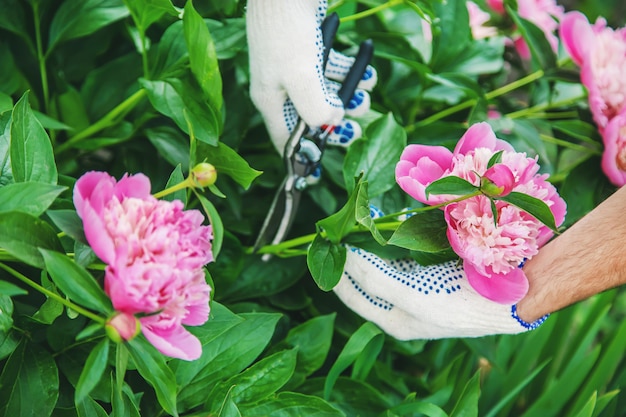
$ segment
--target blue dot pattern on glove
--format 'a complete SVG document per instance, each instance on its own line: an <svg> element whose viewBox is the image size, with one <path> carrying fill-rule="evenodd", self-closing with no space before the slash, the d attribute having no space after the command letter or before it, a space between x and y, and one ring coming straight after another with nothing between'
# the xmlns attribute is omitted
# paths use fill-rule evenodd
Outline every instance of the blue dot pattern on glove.
<svg viewBox="0 0 626 417"><path fill-rule="evenodd" d="M348 279L350 283L357 291L360 294L369 302L373 305L387 311L391 311L394 305L386 301L379 297L374 296L374 297L371 296L361 288L358 284L348 273L344 271L344 274Z"/></svg>
<svg viewBox="0 0 626 417"><path fill-rule="evenodd" d="M425 295L442 295L451 294L460 290L459 280L463 279L463 270L453 261L438 265L434 265L427 268L421 268L416 271L414 267L415 262L408 259L393 260L388 263L373 255L356 247L349 248L355 253L378 269L383 272L385 276L398 282Z"/></svg>
<svg viewBox="0 0 626 417"><path fill-rule="evenodd" d="M357 90L349 101L347 108L351 110L355 109L362 105L365 99L365 93L361 90Z"/></svg>
<svg viewBox="0 0 626 417"><path fill-rule="evenodd" d="M347 146L351 143L355 136L355 128L352 122L344 119L340 124L335 126L332 132L328 137L327 142L329 144L337 146Z"/></svg>

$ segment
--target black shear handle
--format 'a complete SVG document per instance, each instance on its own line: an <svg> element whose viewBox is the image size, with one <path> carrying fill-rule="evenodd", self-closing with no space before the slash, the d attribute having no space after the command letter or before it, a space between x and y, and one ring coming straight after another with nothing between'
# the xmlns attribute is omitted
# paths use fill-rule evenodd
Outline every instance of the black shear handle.
<svg viewBox="0 0 626 417"><path fill-rule="evenodd" d="M369 39L362 42L354 62L350 69L339 90L338 95L344 106L347 107L350 101L370 62L373 55L373 51L374 49L372 40Z"/></svg>

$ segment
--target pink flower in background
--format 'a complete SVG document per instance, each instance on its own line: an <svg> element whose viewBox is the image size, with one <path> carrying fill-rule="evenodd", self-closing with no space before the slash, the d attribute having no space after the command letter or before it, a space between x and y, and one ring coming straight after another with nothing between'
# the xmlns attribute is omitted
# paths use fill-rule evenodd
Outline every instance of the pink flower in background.
<svg viewBox="0 0 626 417"><path fill-rule="evenodd" d="M469 24L471 32L473 38L477 40L483 39L495 36L499 33L496 27L485 25L490 19L490 15L481 9L478 5L471 1L467 1L466 4L469 16ZM430 25L426 20L422 20L422 32L426 41L428 42L432 42L432 29Z"/></svg>
<svg viewBox="0 0 626 417"><path fill-rule="evenodd" d="M594 25L590 24L585 15L579 12L568 12L563 19L560 28L561 37L565 48L574 61L581 67L581 82L588 89L590 109L601 133L606 127L610 120L626 108L626 28L615 30L607 27L605 19L598 19Z"/></svg>
<svg viewBox="0 0 626 417"><path fill-rule="evenodd" d="M610 181L615 185L620 187L626 184L626 114L623 113L613 118L608 124L604 130L603 134L604 150L601 165L604 172Z"/></svg>
<svg viewBox="0 0 626 417"><path fill-rule="evenodd" d="M478 293L494 301L502 303L514 303L525 295L528 285L525 275L518 266L525 260L535 255L540 247L552 237L553 233L551 229L529 214L503 200L495 200L497 222L494 216L490 199L484 195L480 195L449 204L444 207L448 239L455 253L463 259L464 269L469 282ZM455 195L432 195L426 198L425 191L429 184L444 177L455 176L462 178L476 186L485 186L485 182L497 188L487 195L494 197L503 197L513 192L522 193L543 201L552 212L557 226L561 225L565 217L566 205L554 186L547 181L547 175L539 173L537 158L529 158L523 153L515 152L509 144L497 138L489 125L483 122L472 125L462 137L452 152L442 147L419 145L409 145L402 154L396 169L396 179L401 188L410 195L423 203L433 205L447 202L460 197ZM493 156L501 151L499 162L489 166Z"/></svg>
<svg viewBox="0 0 626 417"><path fill-rule="evenodd" d="M562 6L558 5L555 0L517 0L517 12L520 17L531 22L543 31L553 50L557 53L558 47L558 39L554 32L558 29L559 24L558 22L564 15L564 10ZM531 59L530 51L524 39L519 34L513 38L513 42L518 52L523 59ZM487 0L487 5L498 14L505 14L504 0Z"/></svg>
<svg viewBox="0 0 626 417"><path fill-rule="evenodd" d="M150 180L143 175L124 176L119 182L104 172L89 172L77 180L74 191L74 202L78 214L83 221L86 238L97 256L107 264L105 272L105 291L111 299L115 309L125 315L140 315L141 330L149 341L161 352L166 355L191 361L201 355L200 341L185 329L182 325L199 326L208 320L210 287L206 282L203 266L213 260L211 248L212 231L210 226L202 226L204 216L197 210L184 211L182 202L177 200L172 202L157 200L150 193Z"/></svg>
<svg viewBox="0 0 626 417"><path fill-rule="evenodd" d="M496 27L484 25L490 20L490 15L481 9L478 5L471 1L466 2L469 15L469 23L473 38L477 40L496 36L498 32Z"/></svg>

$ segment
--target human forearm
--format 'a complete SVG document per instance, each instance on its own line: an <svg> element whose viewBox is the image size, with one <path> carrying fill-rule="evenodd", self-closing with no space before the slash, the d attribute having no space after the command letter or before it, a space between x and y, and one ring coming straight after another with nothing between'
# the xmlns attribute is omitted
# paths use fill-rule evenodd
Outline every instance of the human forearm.
<svg viewBox="0 0 626 417"><path fill-rule="evenodd" d="M529 292L517 305L518 315L527 322L531 322L546 314L553 312L603 291L626 283L626 225L622 215L626 206L626 188L621 188L592 211L558 237L543 247L538 254L526 263L524 271L529 281Z"/></svg>

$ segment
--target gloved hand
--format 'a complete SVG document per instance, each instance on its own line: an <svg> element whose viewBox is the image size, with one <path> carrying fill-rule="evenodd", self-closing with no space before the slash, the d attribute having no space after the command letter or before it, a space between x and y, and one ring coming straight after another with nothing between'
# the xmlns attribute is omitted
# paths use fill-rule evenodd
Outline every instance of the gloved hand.
<svg viewBox="0 0 626 417"><path fill-rule="evenodd" d="M356 247L348 247L347 258L342 279L333 290L345 305L364 318L376 324L388 334L400 340L431 339L454 337L476 337L494 334L514 334L533 329L543 323L547 316L532 323L526 323L516 315L516 305L504 305L489 300L480 295L469 285L462 268L454 261L424 267L411 259L385 260L373 254Z"/></svg>
<svg viewBox="0 0 626 417"><path fill-rule="evenodd" d="M327 0L248 0L246 17L250 64L251 99L262 115L274 145L281 154L299 115L310 126L334 125L335 129L328 139L329 144L346 146L361 135L360 126L354 121L343 119L345 114L355 117L364 114L369 109L370 101L367 91L375 85L377 77L374 69L370 65L346 110L337 96L339 85L331 80L340 81L344 79L354 59L331 50L325 71L323 67L323 44L320 26L326 14Z"/></svg>

